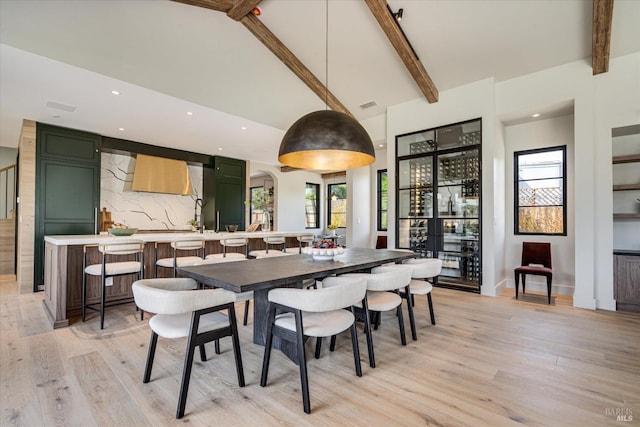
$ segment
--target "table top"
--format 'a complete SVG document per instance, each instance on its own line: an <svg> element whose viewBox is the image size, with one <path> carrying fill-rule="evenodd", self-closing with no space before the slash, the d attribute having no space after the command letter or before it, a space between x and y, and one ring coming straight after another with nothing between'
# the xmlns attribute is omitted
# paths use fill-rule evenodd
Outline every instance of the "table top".
<svg viewBox="0 0 640 427"><path fill-rule="evenodd" d="M413 258L418 255L409 252L380 249L352 248L332 260L324 261L314 260L312 256L303 254L269 258L256 259L240 262L220 263L178 268L178 273L185 276L190 277L204 284L237 292L242 292L286 286L299 285L304 279L321 279L333 274L340 274L368 269L387 263L399 262L405 259Z"/></svg>

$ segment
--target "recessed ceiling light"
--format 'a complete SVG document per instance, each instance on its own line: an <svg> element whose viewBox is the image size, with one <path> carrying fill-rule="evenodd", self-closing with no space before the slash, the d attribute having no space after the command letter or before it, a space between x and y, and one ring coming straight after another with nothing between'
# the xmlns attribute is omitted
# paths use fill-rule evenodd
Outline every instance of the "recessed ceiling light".
<svg viewBox="0 0 640 427"><path fill-rule="evenodd" d="M246 130L248 128L246 126L242 126L241 128L242 130Z"/></svg>
<svg viewBox="0 0 640 427"><path fill-rule="evenodd" d="M536 114L532 114L532 117L536 118L540 116L540 113L534 113Z"/></svg>
<svg viewBox="0 0 640 427"><path fill-rule="evenodd" d="M119 131L123 131L126 129L121 127L117 129L119 129Z"/></svg>
<svg viewBox="0 0 640 427"><path fill-rule="evenodd" d="M192 114L194 113L190 111L189 110L186 114L190 116L194 115Z"/></svg>
<svg viewBox="0 0 640 427"><path fill-rule="evenodd" d="M381 147L384 147L384 144L380 144L377 146Z"/></svg>
<svg viewBox="0 0 640 427"><path fill-rule="evenodd" d="M218 149L218 151L222 151L223 150L220 146Z"/></svg>
<svg viewBox="0 0 640 427"><path fill-rule="evenodd" d="M111 93L115 95L120 95L120 92L116 90L112 90Z"/></svg>

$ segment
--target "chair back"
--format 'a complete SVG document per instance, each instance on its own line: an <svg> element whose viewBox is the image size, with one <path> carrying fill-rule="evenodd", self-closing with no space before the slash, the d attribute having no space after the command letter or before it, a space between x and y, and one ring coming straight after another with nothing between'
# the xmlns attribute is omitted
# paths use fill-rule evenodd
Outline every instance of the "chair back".
<svg viewBox="0 0 640 427"><path fill-rule="evenodd" d="M385 235L386 236L379 235L381 236L377 236L376 244L375 249L386 249L388 246L387 240L387 236Z"/></svg>
<svg viewBox="0 0 640 427"><path fill-rule="evenodd" d="M443 261L437 258L414 258L412 259L404 260L402 265L410 265L413 269L412 277L415 279L419 279L432 278L438 276L441 272Z"/></svg>
<svg viewBox="0 0 640 427"><path fill-rule="evenodd" d="M220 240L220 243L223 247L223 256L226 256L227 251L226 250L227 247L245 247L244 254L246 258L248 255L248 238L227 238Z"/></svg>
<svg viewBox="0 0 640 427"><path fill-rule="evenodd" d="M131 239L121 240L117 240L116 239L103 242L98 245L98 249L101 253L105 254L114 255L127 255L140 253L144 251L144 242L140 240Z"/></svg>
<svg viewBox="0 0 640 427"><path fill-rule="evenodd" d="M371 291L387 291L399 289L410 284L412 277L412 269L400 267L388 266L380 266L372 269L370 274L367 279L367 289Z"/></svg>
<svg viewBox="0 0 640 427"><path fill-rule="evenodd" d="M551 253L550 242L523 242L521 264L523 266L527 266L531 264L540 264L547 268L552 268Z"/></svg>
<svg viewBox="0 0 640 427"><path fill-rule="evenodd" d="M271 245L279 245L282 247L280 248L283 252L285 249L285 243L286 241L285 236L281 235L277 235L275 236L269 236L262 238L265 243L265 250L268 254L270 244Z"/></svg>
<svg viewBox="0 0 640 427"><path fill-rule="evenodd" d="M297 239L301 248L303 243L307 245L307 246L312 243L315 237L314 234L311 233L307 234L297 235Z"/></svg>
<svg viewBox="0 0 640 427"><path fill-rule="evenodd" d="M269 301L289 307L309 312L324 312L342 309L361 302L364 298L367 288L367 281L363 278L331 277L323 280L323 287L319 289L313 289L307 290L303 289L281 288L277 288L269 291L268 296Z"/></svg>
<svg viewBox="0 0 640 427"><path fill-rule="evenodd" d="M134 282L132 288L136 305L143 310L152 313L170 315L188 313L202 309L230 303L235 301L235 293L221 289L215 289L197 290L197 282L189 278L161 278L159 279L145 279Z"/></svg>
<svg viewBox="0 0 640 427"><path fill-rule="evenodd" d="M175 250L201 250L203 247L204 249L205 241L203 237L192 236L194 237L189 237L171 240L171 247Z"/></svg>

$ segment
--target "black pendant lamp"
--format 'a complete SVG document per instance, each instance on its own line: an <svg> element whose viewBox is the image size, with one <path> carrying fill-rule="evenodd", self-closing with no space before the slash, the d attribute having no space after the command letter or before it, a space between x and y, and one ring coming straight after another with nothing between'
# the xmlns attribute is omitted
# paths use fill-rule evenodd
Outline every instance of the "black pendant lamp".
<svg viewBox="0 0 640 427"><path fill-rule="evenodd" d="M280 146L278 158L279 162L292 167L311 170L343 170L356 168L368 165L374 162L375 154L372 142L365 129L351 116L341 112L326 109L310 113L297 120L286 132ZM328 81L328 0L326 1L326 73ZM328 82L325 85L325 104L327 104Z"/></svg>
<svg viewBox="0 0 640 427"><path fill-rule="evenodd" d="M348 115L340 112L329 110L323 110L310 113L297 120L289 129L284 136L280 146L278 160L285 165L302 169L317 170L342 170L356 168L368 165L374 162L375 154L372 142L366 131L355 119Z"/></svg>

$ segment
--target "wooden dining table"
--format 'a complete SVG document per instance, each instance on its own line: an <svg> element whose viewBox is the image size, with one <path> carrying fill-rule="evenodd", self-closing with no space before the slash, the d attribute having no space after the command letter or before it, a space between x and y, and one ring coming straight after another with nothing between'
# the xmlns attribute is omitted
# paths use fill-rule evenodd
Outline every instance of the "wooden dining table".
<svg viewBox="0 0 640 427"><path fill-rule="evenodd" d="M416 257L416 253L383 249L351 248L330 260L316 260L310 255L300 254L248 260L241 262L219 263L177 268L178 274L191 278L208 287L222 288L238 293L254 291L253 342L264 346L266 340L269 290L279 287L303 287L303 282L309 279L321 279L333 275L354 272L367 272L374 267L384 264L401 262L403 260ZM285 349L286 343L274 342L274 348L279 348L288 354L296 349Z"/></svg>

